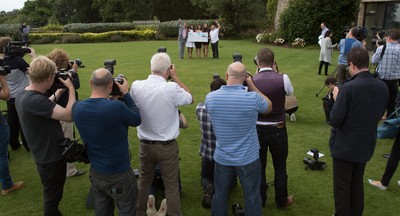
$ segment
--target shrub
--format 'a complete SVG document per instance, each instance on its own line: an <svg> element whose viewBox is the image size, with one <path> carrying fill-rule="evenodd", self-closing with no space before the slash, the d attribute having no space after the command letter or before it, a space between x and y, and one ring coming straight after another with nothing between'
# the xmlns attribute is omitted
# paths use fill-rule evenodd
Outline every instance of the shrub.
<svg viewBox="0 0 400 216"><path fill-rule="evenodd" d="M21 32L20 25L18 24L0 24L0 36L6 36L10 37L14 40L19 40L21 37Z"/></svg>
<svg viewBox="0 0 400 216"><path fill-rule="evenodd" d="M285 41L283 38L277 38L274 40L274 44L279 45L284 45Z"/></svg>
<svg viewBox="0 0 400 216"><path fill-rule="evenodd" d="M47 25L39 28L39 32L62 32L63 30L63 25L59 24L49 24Z"/></svg>
<svg viewBox="0 0 400 216"><path fill-rule="evenodd" d="M152 29L146 29L144 30L117 31L113 31L101 33L84 33L80 34L76 33L34 33L30 34L30 38L33 43L80 43L107 42L127 41L134 40L146 40L155 39L156 31Z"/></svg>
<svg viewBox="0 0 400 216"><path fill-rule="evenodd" d="M344 26L349 26L356 16L359 9L360 0L323 1L317 0L294 0L289 2L289 6L282 14L280 18L280 32L283 38L284 38L288 41L292 41L299 37L304 39L309 44L313 44L317 43L317 39L320 34L321 30L319 27L321 22L326 22L328 27L334 34L334 40L338 40L341 36L340 33Z"/></svg>
<svg viewBox="0 0 400 216"><path fill-rule="evenodd" d="M135 25L133 23L129 22L123 22L121 23L76 23L64 25L63 30L64 32L83 33L89 32L96 33L100 33L112 31L131 30L135 29Z"/></svg>
<svg viewBox="0 0 400 216"><path fill-rule="evenodd" d="M305 43L304 39L300 38L296 38L292 44L291 45L292 47L297 48L304 48L306 43Z"/></svg>
<svg viewBox="0 0 400 216"><path fill-rule="evenodd" d="M279 33L277 32L267 32L265 33L261 33L256 36L256 39L258 43L269 44L274 43L275 39L280 37Z"/></svg>

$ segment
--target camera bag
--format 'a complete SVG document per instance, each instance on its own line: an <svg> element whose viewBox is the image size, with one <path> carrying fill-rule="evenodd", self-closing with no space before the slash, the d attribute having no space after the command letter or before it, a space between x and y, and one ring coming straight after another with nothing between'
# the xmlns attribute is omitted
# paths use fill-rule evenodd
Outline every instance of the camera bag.
<svg viewBox="0 0 400 216"><path fill-rule="evenodd" d="M400 110L400 107L393 112L393 113L389 115L385 121L377 128L377 137L378 139L389 138L395 138L399 132L400 130L400 117L396 115L399 110ZM394 116L395 115L397 116L393 118L390 117Z"/></svg>
<svg viewBox="0 0 400 216"><path fill-rule="evenodd" d="M69 163L77 162L81 162L86 164L90 163L90 161L87 155L85 147L85 144L81 144L80 145L79 140L71 140L67 138L65 140L65 149L62 154L63 158Z"/></svg>

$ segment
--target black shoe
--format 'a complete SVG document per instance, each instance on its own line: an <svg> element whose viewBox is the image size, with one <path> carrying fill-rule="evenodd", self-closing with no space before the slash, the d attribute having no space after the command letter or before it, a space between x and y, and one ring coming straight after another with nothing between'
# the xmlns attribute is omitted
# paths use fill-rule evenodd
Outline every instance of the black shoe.
<svg viewBox="0 0 400 216"><path fill-rule="evenodd" d="M204 191L204 195L202 200L202 204L203 208L209 208L207 209L211 208L212 200L212 196L214 191L214 187L213 184L208 184L205 189Z"/></svg>

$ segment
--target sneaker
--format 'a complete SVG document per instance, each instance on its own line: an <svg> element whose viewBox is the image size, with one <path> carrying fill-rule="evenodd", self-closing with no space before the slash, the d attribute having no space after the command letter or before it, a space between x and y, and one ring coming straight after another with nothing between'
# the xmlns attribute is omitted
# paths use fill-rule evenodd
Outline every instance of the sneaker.
<svg viewBox="0 0 400 216"><path fill-rule="evenodd" d="M6 195L10 193L23 187L24 183L23 181L19 181L19 182L14 183L11 188L4 190L2 190L2 195Z"/></svg>
<svg viewBox="0 0 400 216"><path fill-rule="evenodd" d="M290 121L294 122L295 120L296 122L296 117L295 113L292 113L290 116Z"/></svg>
<svg viewBox="0 0 400 216"><path fill-rule="evenodd" d="M383 184L379 181L375 181L371 179L368 179L369 183L373 186L378 188L382 190L386 190L387 188L387 186L381 185Z"/></svg>
<svg viewBox="0 0 400 216"><path fill-rule="evenodd" d="M213 191L214 193L214 188L213 184L208 184L205 189L204 192L204 196L202 200L202 204L203 208L209 208L207 209L211 208L212 199Z"/></svg>

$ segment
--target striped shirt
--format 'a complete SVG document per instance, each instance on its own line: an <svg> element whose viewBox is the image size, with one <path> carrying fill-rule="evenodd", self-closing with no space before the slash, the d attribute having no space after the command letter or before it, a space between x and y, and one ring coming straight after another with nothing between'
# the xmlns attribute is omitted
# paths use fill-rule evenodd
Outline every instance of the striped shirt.
<svg viewBox="0 0 400 216"><path fill-rule="evenodd" d="M400 44L397 42L390 42L386 44L386 48L383 55L382 59L380 59L381 54L382 52L383 46L378 47L376 51L372 57L372 64L378 64L378 66L379 78L383 80L393 80L400 79Z"/></svg>
<svg viewBox="0 0 400 216"><path fill-rule="evenodd" d="M223 86L219 89L208 94L206 98L205 105L209 114L213 129L217 139L216 148L214 155L214 160L220 164L226 166L242 166L247 165L255 161L259 158L259 143L257 135L256 126L257 117L259 112L265 112L268 106L267 102L257 92L247 92L243 85L230 85L228 86Z"/></svg>
<svg viewBox="0 0 400 216"><path fill-rule="evenodd" d="M209 118L205 105L203 103L199 103L196 108L196 116L200 123L200 128L202 136L200 148L199 153L201 156L209 160L213 160L214 150L215 152L216 139L215 135L213 131L212 125Z"/></svg>

